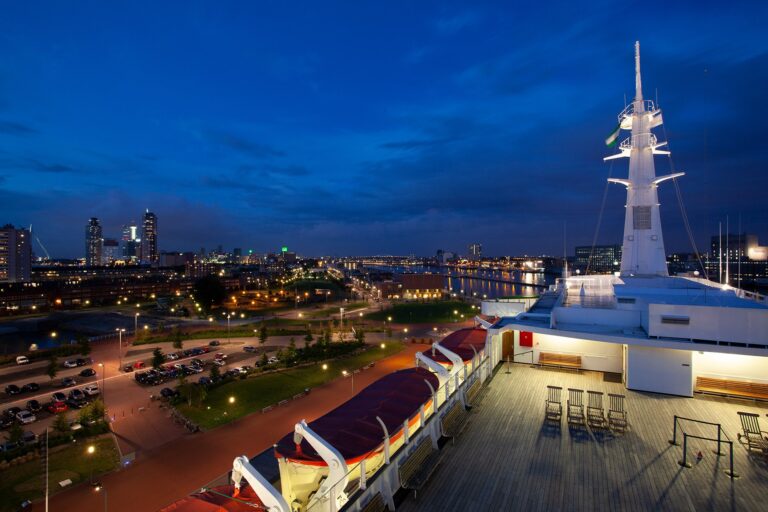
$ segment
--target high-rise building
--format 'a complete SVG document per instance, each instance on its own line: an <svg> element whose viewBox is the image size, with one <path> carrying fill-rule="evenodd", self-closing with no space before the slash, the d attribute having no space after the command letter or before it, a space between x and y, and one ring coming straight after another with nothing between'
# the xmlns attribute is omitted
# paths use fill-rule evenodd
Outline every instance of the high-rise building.
<svg viewBox="0 0 768 512"><path fill-rule="evenodd" d="M140 259L141 253L141 245L140 247L141 240L139 237L138 229L135 223L131 221L131 224L123 226L121 239L122 247L122 257L127 260L134 261Z"/></svg>
<svg viewBox="0 0 768 512"><path fill-rule="evenodd" d="M745 234L731 234L715 235L711 237L710 253L706 265L709 278L715 281L740 287L745 284L764 283L768 280L768 247L759 245L757 235Z"/></svg>
<svg viewBox="0 0 768 512"><path fill-rule="evenodd" d="M142 245L142 260L151 264L155 264L159 262L159 255L157 241L157 218L155 214L147 210L144 215L143 222Z"/></svg>
<svg viewBox="0 0 768 512"><path fill-rule="evenodd" d="M600 274L612 273L620 270L620 265L622 254L622 247L619 243L612 245L606 245L586 246L579 246L575 248L575 258L574 265L581 273Z"/></svg>
<svg viewBox="0 0 768 512"><path fill-rule="evenodd" d="M100 265L102 260L102 228L100 224L99 219L94 217L89 220L86 226L85 233L85 261L87 266L93 266Z"/></svg>
<svg viewBox="0 0 768 512"><path fill-rule="evenodd" d="M13 225L9 224L0 228L0 282L16 282L29 281L31 273L31 235L28 229L16 229Z"/></svg>
<svg viewBox="0 0 768 512"><path fill-rule="evenodd" d="M469 254L468 260L472 261L479 261L482 257L482 245L479 243L474 243L469 246L468 250Z"/></svg>
<svg viewBox="0 0 768 512"><path fill-rule="evenodd" d="M109 265L115 262L119 257L119 242L115 239L103 239L102 245L101 264L104 265Z"/></svg>

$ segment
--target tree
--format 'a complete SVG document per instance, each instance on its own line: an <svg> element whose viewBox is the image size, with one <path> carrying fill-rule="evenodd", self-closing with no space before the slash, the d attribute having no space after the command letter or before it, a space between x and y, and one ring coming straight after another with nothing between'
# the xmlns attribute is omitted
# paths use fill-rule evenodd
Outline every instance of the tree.
<svg viewBox="0 0 768 512"><path fill-rule="evenodd" d="M207 391L205 387L197 384L185 384L179 387L179 391L182 398L186 400L189 406L201 406L207 395Z"/></svg>
<svg viewBox="0 0 768 512"><path fill-rule="evenodd" d="M183 348L183 334L179 326L175 326L172 334L173 342L173 347L179 350Z"/></svg>
<svg viewBox="0 0 768 512"><path fill-rule="evenodd" d="M78 337L78 342L81 356L87 357L91 352L91 346L90 342L88 338L84 336Z"/></svg>
<svg viewBox="0 0 768 512"><path fill-rule="evenodd" d="M330 330L325 330L323 334L323 343L325 347L329 346L332 340L332 331Z"/></svg>
<svg viewBox="0 0 768 512"><path fill-rule="evenodd" d="M218 365L213 365L213 366L210 371L210 378L212 382L215 382L221 379L221 374Z"/></svg>
<svg viewBox="0 0 768 512"><path fill-rule="evenodd" d="M290 343L285 353L286 363L288 365L292 364L296 358L297 355L295 339L292 336L290 339Z"/></svg>
<svg viewBox="0 0 768 512"><path fill-rule="evenodd" d="M358 328L355 332L355 339L360 345L364 344L365 340L365 333L363 329L362 328Z"/></svg>
<svg viewBox="0 0 768 512"><path fill-rule="evenodd" d="M263 353L261 358L260 360L260 364L262 367L267 365L268 363L268 357L266 353L267 352Z"/></svg>
<svg viewBox="0 0 768 512"><path fill-rule="evenodd" d="M58 366L56 357L52 354L46 369L46 375L52 380L55 378L58 372Z"/></svg>
<svg viewBox="0 0 768 512"><path fill-rule="evenodd" d="M197 280L194 284L193 289L196 300L203 308L207 312L211 310L213 306L219 305L226 299L226 289L219 278L214 275L208 275Z"/></svg>
<svg viewBox="0 0 768 512"><path fill-rule="evenodd" d="M268 331L266 325L262 323L262 324L259 331L259 340L261 344L263 344L267 341L268 337Z"/></svg>
<svg viewBox="0 0 768 512"><path fill-rule="evenodd" d="M90 411L90 420L96 422L104 420L107 410L103 401L100 397L99 399L95 400L89 405Z"/></svg>
<svg viewBox="0 0 768 512"><path fill-rule="evenodd" d="M163 365L165 361L165 357L161 349L158 347L153 350L152 365L153 368L158 369Z"/></svg>
<svg viewBox="0 0 768 512"><path fill-rule="evenodd" d="M312 332L308 330L306 335L305 335L304 339L307 343L307 347L314 339L311 333Z"/></svg>
<svg viewBox="0 0 768 512"><path fill-rule="evenodd" d="M67 418L66 413L62 412L57 414L51 427L57 432L61 434L66 433L70 431L70 427Z"/></svg>
<svg viewBox="0 0 768 512"><path fill-rule="evenodd" d="M19 442L22 438L23 434L23 430L21 426L18 422L14 422L12 426L11 426L9 430L8 439L11 443L15 443Z"/></svg>

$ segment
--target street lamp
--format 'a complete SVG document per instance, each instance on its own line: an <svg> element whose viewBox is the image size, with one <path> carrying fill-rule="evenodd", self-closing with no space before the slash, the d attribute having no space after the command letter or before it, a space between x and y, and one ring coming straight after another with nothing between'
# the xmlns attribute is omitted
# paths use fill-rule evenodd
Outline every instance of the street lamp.
<svg viewBox="0 0 768 512"><path fill-rule="evenodd" d="M351 389L353 396L354 394L354 373L351 373L346 370L342 370L342 375L345 377L349 375L351 376Z"/></svg>
<svg viewBox="0 0 768 512"><path fill-rule="evenodd" d="M105 365L102 363L98 363L98 365L101 369L102 373L102 387L101 391L102 397L102 401L106 402L105 401Z"/></svg>
<svg viewBox="0 0 768 512"><path fill-rule="evenodd" d="M135 313L134 333L134 335L135 339L138 335L138 319L140 315L141 314L137 312L138 313Z"/></svg>
<svg viewBox="0 0 768 512"><path fill-rule="evenodd" d="M126 330L123 328L117 328L116 331L118 332L119 336L118 352L119 354L119 361L118 372L122 367L122 333Z"/></svg>
<svg viewBox="0 0 768 512"><path fill-rule="evenodd" d="M231 343L230 342L230 320L233 315L232 313L228 313L226 316L227 320L227 344Z"/></svg>
<svg viewBox="0 0 768 512"><path fill-rule="evenodd" d="M95 446L93 445L89 445L86 450L86 452L89 456L94 454L95 452ZM92 485L93 481L93 467L94 466L90 465L90 472L89 481Z"/></svg>

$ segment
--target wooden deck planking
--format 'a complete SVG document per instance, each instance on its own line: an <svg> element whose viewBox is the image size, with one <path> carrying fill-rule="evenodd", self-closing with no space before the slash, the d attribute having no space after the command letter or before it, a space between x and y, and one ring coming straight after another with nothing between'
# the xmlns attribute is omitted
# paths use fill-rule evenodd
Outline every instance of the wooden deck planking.
<svg viewBox="0 0 768 512"><path fill-rule="evenodd" d="M454 446L445 445L442 465L419 495L418 503L409 497L397 508L402 511L485 510L604 510L763 510L768 496L768 464L748 455L745 447L737 442L737 434L741 429L737 411L760 412L764 430L768 425L767 408L754 402L698 397L694 399L628 391L621 384L604 382L600 373L560 371L513 365L511 375L499 371L491 382L480 407L473 411L472 422ZM566 426L567 387L625 394L629 425L625 435ZM690 439L688 457L694 468L684 470L676 462L682 458L682 446L670 446L674 414L719 423L734 443L734 466L741 478L733 481L722 471L728 468L728 456L718 457L712 452L716 444ZM559 427L544 424L544 401L547 385L562 386L564 414ZM717 429L706 430L692 424L686 426L687 432L712 435ZM705 455L699 463L695 456L699 450Z"/></svg>

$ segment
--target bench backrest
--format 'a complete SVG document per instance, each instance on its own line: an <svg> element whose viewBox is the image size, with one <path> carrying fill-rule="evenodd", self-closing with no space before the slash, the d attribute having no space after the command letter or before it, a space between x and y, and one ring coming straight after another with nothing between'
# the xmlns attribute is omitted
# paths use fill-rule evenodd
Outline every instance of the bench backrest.
<svg viewBox="0 0 768 512"><path fill-rule="evenodd" d="M741 422L743 430L745 434L755 434L760 435L759 418L758 414L743 412L738 412Z"/></svg>
<svg viewBox="0 0 768 512"><path fill-rule="evenodd" d="M610 411L625 413L624 406L624 395L614 394L608 394L610 403Z"/></svg>
<svg viewBox="0 0 768 512"><path fill-rule="evenodd" d="M583 390L580 389L568 388L569 396L569 405L574 406L583 406Z"/></svg>
<svg viewBox="0 0 768 512"><path fill-rule="evenodd" d="M547 398L547 402L554 403L561 403L561 396L562 388L554 386L547 386L548 394Z"/></svg>
<svg viewBox="0 0 768 512"><path fill-rule="evenodd" d="M587 391L588 395L588 407L596 409L603 409L603 392L592 391Z"/></svg>

